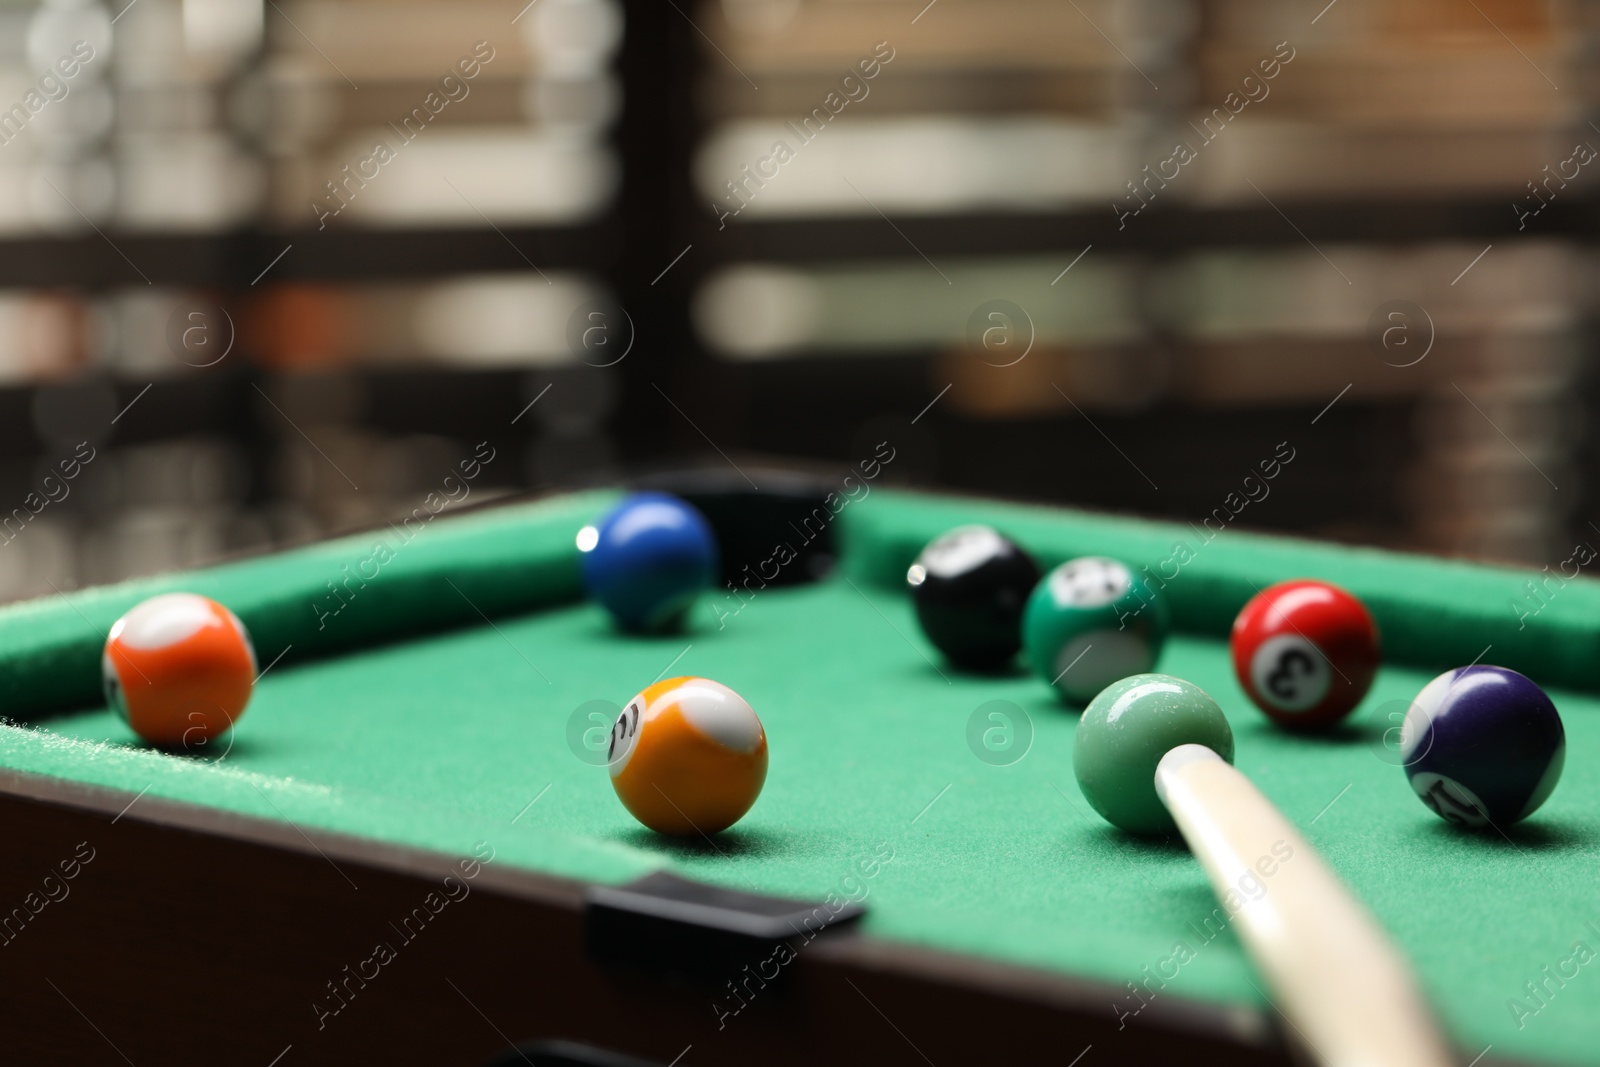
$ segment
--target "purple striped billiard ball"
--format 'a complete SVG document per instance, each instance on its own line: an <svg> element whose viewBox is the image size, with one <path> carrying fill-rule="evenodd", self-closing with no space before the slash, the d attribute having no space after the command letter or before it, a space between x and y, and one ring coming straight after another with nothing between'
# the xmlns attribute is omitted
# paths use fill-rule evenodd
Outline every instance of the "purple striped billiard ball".
<svg viewBox="0 0 1600 1067"><path fill-rule="evenodd" d="M1561 776L1565 753L1564 729L1555 705L1537 684L1516 671L1494 666L1468 666L1443 673L1422 689L1408 710L1401 730L1400 749L1409 782L1423 803L1447 822L1473 828L1511 824L1533 813L1549 796Z"/></svg>

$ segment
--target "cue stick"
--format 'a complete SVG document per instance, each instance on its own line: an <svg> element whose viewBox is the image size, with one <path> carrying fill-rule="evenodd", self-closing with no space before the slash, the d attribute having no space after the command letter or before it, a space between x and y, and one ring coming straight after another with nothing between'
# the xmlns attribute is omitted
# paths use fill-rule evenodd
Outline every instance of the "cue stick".
<svg viewBox="0 0 1600 1067"><path fill-rule="evenodd" d="M1369 914L1279 810L1242 773L1204 745L1188 744L1173 748L1161 759L1154 778L1157 791L1204 870L1219 900L1229 892L1246 901L1230 923L1278 998L1276 1005L1320 1063L1334 1067L1448 1067L1452 1062L1448 1047L1405 960ZM1281 841L1294 851L1268 878L1254 866ZM1243 878L1266 887L1263 895L1251 899L1241 892Z"/></svg>

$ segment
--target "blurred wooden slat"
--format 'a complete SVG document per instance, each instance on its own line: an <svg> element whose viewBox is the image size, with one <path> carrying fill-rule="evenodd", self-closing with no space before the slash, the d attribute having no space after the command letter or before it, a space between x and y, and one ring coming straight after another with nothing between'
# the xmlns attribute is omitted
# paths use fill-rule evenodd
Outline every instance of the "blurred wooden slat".
<svg viewBox="0 0 1600 1067"><path fill-rule="evenodd" d="M1182 24L1182 7L1158 0L1080 0L1075 5L1046 0L939 0L931 7L926 0L866 0L862 2L808 2L795 5L789 19L776 18L764 28L758 19L730 21L722 4L699 4L697 23L729 58L759 82L759 74L838 68L841 76L859 59L868 58L879 41L896 50L890 67L953 70L1017 67L1056 69L1085 66L1103 70L1129 63L1117 50L1118 46L1136 61L1157 59L1156 52L1168 48Z"/></svg>
<svg viewBox="0 0 1600 1067"><path fill-rule="evenodd" d="M488 41L494 57L482 71L500 78L526 74L537 63L521 23L510 24L522 5L508 0L456 0L447 4L428 0L296 0L282 5L282 15L269 11L266 26L274 53L304 56L321 63L327 77L344 85L340 72L360 86L364 79L387 80L406 78L436 80L450 73L459 61L472 55L476 42Z"/></svg>

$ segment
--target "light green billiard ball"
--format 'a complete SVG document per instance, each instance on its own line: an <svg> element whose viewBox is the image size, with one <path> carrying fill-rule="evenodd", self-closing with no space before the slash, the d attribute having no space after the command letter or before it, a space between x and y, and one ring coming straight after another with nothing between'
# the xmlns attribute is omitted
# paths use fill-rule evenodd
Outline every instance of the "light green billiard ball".
<svg viewBox="0 0 1600 1067"><path fill-rule="evenodd" d="M1076 777L1084 797L1108 822L1135 834L1173 833L1177 826L1157 795L1154 779L1158 763L1167 752L1182 744L1200 744L1232 763L1234 746L1231 728L1219 705L1203 690L1188 681L1162 674L1140 674L1117 681L1098 694L1084 711L1077 728L1073 760Z"/></svg>
<svg viewBox="0 0 1600 1067"><path fill-rule="evenodd" d="M1031 594L1023 615L1023 643L1034 671L1072 704L1083 705L1117 679L1150 671L1156 663L1171 625L1164 600L1123 562L1105 557L1082 557L1059 565L1041 580Z"/></svg>

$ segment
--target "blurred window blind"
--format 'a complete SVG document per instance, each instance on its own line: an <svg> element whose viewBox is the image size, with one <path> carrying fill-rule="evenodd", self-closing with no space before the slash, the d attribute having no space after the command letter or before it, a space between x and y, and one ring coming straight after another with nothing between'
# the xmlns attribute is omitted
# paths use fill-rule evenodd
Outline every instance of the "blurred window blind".
<svg viewBox="0 0 1600 1067"><path fill-rule="evenodd" d="M619 0L25 0L0 3L0 406L10 431L0 435L0 514L9 514L83 441L96 457L69 491L0 546L0 600L209 561L232 552L279 546L408 515L489 436L501 447L472 488L473 503L531 484L557 484L612 456L602 433L614 400L608 383L578 380L566 326L574 308L604 296L604 265L589 237L611 211L622 175L613 138L622 103L617 64L625 21ZM561 418L526 406L565 375Z"/></svg>
<svg viewBox="0 0 1600 1067"><path fill-rule="evenodd" d="M1229 487L1200 471L1252 460L1235 432L1294 410L1297 425L1340 397L1324 428L1347 433L1344 462L1304 476L1305 515L1280 519L1320 533L1542 563L1569 538L1581 492L1558 493L1554 486L1579 481L1582 412L1577 407L1593 271L1569 210L1593 195L1600 128L1592 125L1594 6L1562 0L1076 0L702 0L696 20L707 36L701 106L709 125L694 162L694 182L728 250L694 295L694 325L713 354L759 381L802 381L787 365L823 361L831 381L893 359L919 378L941 441L965 441L958 453L928 441L947 480L1030 496L1062 492L1054 479L1016 471L1014 425L1040 441L1075 441L1096 465L1069 489L1112 506L1203 514ZM1087 419L1106 419L1184 473L1184 490L1159 496L1095 434L1051 436ZM1374 315L1396 299L1420 310L1411 351L1387 353L1374 343ZM1356 477L1383 481L1386 501L1336 514L1327 502L1360 495ZM1369 415L1384 432L1336 426Z"/></svg>

